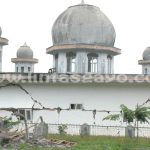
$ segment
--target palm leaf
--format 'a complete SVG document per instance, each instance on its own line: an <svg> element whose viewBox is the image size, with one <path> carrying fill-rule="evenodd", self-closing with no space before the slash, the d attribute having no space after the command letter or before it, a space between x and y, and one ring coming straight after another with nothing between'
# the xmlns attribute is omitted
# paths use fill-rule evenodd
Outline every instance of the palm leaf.
<svg viewBox="0 0 150 150"><path fill-rule="evenodd" d="M102 119L105 120L110 120L115 121L120 119L120 114L112 114L114 115L109 115Z"/></svg>
<svg viewBox="0 0 150 150"><path fill-rule="evenodd" d="M141 122L142 123L149 123L150 115L150 107L137 106L137 108L135 110L135 116L136 120Z"/></svg>
<svg viewBox="0 0 150 150"><path fill-rule="evenodd" d="M129 123L133 122L134 118L135 118L134 115L134 111L133 111L126 106L122 104L121 106L120 104L120 107L122 111L123 115L123 119L124 121Z"/></svg>

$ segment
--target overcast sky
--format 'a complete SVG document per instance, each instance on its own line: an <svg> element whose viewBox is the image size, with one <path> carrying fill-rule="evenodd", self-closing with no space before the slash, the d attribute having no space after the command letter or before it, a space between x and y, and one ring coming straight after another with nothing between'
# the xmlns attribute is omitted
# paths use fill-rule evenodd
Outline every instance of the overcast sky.
<svg viewBox="0 0 150 150"><path fill-rule="evenodd" d="M2 36L9 40L9 45L4 47L3 60L3 71L8 72L14 71L14 64L11 63L11 58L16 57L16 52L18 48L26 42L31 48L34 52L34 57L39 59L39 63L35 67L35 72L47 72L52 66L52 57L46 53L46 48L52 46L52 42L51 33L52 26L57 17L69 6L79 4L82 0L0 0L0 25L3 31ZM142 53L146 47L150 46L150 0L85 0L86 3L98 6L107 16L112 22L115 28L117 37L116 38L115 47L122 49L122 54L115 57L115 73L125 73L132 74L141 73L141 66L138 65L138 60L142 58Z"/></svg>

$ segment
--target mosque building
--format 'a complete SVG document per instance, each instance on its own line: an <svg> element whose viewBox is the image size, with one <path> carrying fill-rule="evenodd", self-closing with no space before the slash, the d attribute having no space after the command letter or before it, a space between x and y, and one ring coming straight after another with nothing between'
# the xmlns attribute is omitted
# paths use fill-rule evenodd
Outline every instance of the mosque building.
<svg viewBox="0 0 150 150"><path fill-rule="evenodd" d="M2 34L2 30L0 26L0 73L2 70L2 60L3 50L3 46L8 45L8 40L6 38L2 38L1 36Z"/></svg>
<svg viewBox="0 0 150 150"><path fill-rule="evenodd" d="M150 74L150 47L147 47L143 53L143 60L139 60L139 64L142 65L142 73L145 74Z"/></svg>
<svg viewBox="0 0 150 150"><path fill-rule="evenodd" d="M12 58L11 62L12 61L14 64L15 62L15 72L28 73L33 73L34 71L34 64L37 63L38 63L38 59L33 58L33 52L29 46L28 47L26 43L18 49L17 54L17 58Z"/></svg>
<svg viewBox="0 0 150 150"><path fill-rule="evenodd" d="M110 21L103 13L98 7L82 3L82 4L70 7L59 16L56 20L53 26L52 31L53 46L47 49L47 53L54 55L54 66L58 73L67 73L71 72L84 74L89 73L112 74L114 73L114 56L115 56L121 53L120 49L114 47L115 40L116 36L115 30L112 23Z"/></svg>
<svg viewBox="0 0 150 150"><path fill-rule="evenodd" d="M99 7L87 4L82 1L81 4L69 7L61 14L57 18L52 28L52 35L53 45L46 49L47 54L53 55L53 67L47 73L34 73L34 66L39 60L33 57L33 52L29 46L26 43L17 50L16 58L12 58L11 60L15 65L14 73L1 72L0 77L1 81L0 86L3 86L0 91L0 108L17 108L20 113L24 114L28 121L35 122L41 115L46 123L55 123L82 124L84 123L105 125L111 122L103 122L102 118L112 112L112 113L119 109L120 104L124 104L133 108L134 108L137 103L141 104L144 101L150 97L150 79L148 75L150 75L150 46L143 52L143 60L139 60L139 64L142 65L142 74L132 75L128 74L124 75L118 75L114 74L114 61L115 57L121 54L121 49L116 47L115 46L116 33L113 25L107 16L101 11ZM2 32L0 27L0 72L2 69L2 50L3 46L8 44L8 40L1 37ZM10 115L11 114L5 111L0 111L0 116ZM92 117L94 113L96 116Z"/></svg>

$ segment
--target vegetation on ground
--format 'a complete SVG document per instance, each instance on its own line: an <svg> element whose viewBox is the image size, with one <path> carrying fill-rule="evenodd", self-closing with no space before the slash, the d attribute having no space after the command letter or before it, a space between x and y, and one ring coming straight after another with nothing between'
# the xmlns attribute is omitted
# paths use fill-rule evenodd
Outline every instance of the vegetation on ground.
<svg viewBox="0 0 150 150"><path fill-rule="evenodd" d="M65 140L75 142L77 142L77 145L74 147L69 149L67 148L69 150L135 150L141 148L143 149L150 148L150 139L146 138L138 138L140 139L134 138L116 137L95 136L84 136L86 137L80 136L62 135L49 135L50 140L51 138ZM62 148L39 148L35 146L36 147L32 147L25 145L27 144L22 144L18 150L63 150ZM67 149L63 149L65 150Z"/></svg>
<svg viewBox="0 0 150 150"><path fill-rule="evenodd" d="M140 131L138 131L139 127L139 121L142 125L142 123L148 123L149 125L150 115L150 107L146 107L142 105L137 105L135 109L133 110L129 109L128 107L123 104L121 105L120 106L120 110L121 108L120 114L115 114L106 116L103 120L111 120L116 121L122 118L123 118L123 121L128 123L130 125L132 123L135 125L133 126L137 128L137 138L139 134L138 132Z"/></svg>
<svg viewBox="0 0 150 150"><path fill-rule="evenodd" d="M12 128L14 128L12 127L16 125L19 124L19 121L13 122L11 118L4 117L0 117L0 122L3 128L7 129L8 130Z"/></svg>

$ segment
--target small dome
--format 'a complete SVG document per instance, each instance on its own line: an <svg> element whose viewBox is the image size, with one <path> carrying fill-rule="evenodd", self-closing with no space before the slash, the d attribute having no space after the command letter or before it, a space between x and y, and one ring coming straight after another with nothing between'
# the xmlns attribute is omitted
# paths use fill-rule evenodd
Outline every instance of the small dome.
<svg viewBox="0 0 150 150"><path fill-rule="evenodd" d="M17 54L17 58L25 58L32 59L33 57L33 52L29 46L28 47L26 43L18 49Z"/></svg>
<svg viewBox="0 0 150 150"><path fill-rule="evenodd" d="M104 46L108 46L113 47L115 42L116 35L115 30L112 23L98 7L86 4L85 5L84 0L81 4L73 6L70 7L59 16L55 22L53 26L52 31L53 44L56 45L75 44L96 44Z"/></svg>
<svg viewBox="0 0 150 150"><path fill-rule="evenodd" d="M2 30L0 26L0 38L2 34Z"/></svg>
<svg viewBox="0 0 150 150"><path fill-rule="evenodd" d="M150 47L147 47L145 51L143 53L143 60L150 60Z"/></svg>

